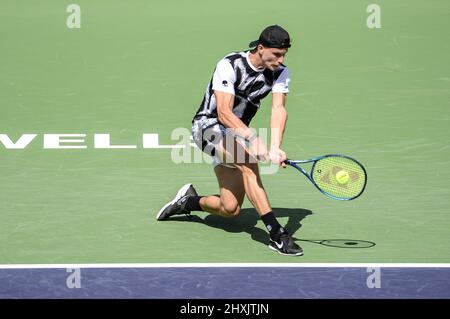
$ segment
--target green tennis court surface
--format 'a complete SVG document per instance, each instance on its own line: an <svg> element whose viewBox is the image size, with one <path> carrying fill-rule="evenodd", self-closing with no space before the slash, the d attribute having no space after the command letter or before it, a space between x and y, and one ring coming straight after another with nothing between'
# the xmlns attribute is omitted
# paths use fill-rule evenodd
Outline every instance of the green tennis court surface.
<svg viewBox="0 0 450 319"><path fill-rule="evenodd" d="M366 24L368 1L278 1L275 8L264 1L75 1L81 7L81 29L69 29L66 25L68 2L3 0L0 9L1 60L0 69L0 132L15 142L24 134L38 134L24 149L8 149L0 142L0 264L71 263L237 262L284 263L323 262L450 263L449 170L450 79L448 31L449 1L375 1L381 8L381 29L369 29ZM178 127L188 128L217 61L230 52L244 49L269 24L280 24L290 32L293 42L286 59L292 78L288 100L289 119L283 146L290 158L303 159L331 153L347 154L361 161L367 169L368 183L364 195L352 202L333 201L320 194L310 182L292 168L262 177L270 200L282 224L286 224L306 253L298 258L283 257L267 249L263 225L247 200L240 218L225 220L199 212L190 222L184 216L165 222L156 222L155 214L183 185L191 181L201 194L216 194L218 188L211 166L205 163L173 164L170 148L143 148L143 134L159 134L159 144L172 145L171 132ZM83 134L85 149L45 149L43 134ZM136 145L136 149L100 149L94 147L94 134L110 134L112 144ZM251 125L256 128L268 126L271 99L267 99Z"/></svg>

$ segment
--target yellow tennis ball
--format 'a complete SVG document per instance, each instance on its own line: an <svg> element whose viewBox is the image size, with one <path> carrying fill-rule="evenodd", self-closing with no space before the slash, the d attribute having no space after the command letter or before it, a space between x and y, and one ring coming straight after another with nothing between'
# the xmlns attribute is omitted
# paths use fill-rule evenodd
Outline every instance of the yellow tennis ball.
<svg viewBox="0 0 450 319"><path fill-rule="evenodd" d="M346 184L349 180L349 174L348 172L344 170L341 170L336 173L336 179L339 184Z"/></svg>

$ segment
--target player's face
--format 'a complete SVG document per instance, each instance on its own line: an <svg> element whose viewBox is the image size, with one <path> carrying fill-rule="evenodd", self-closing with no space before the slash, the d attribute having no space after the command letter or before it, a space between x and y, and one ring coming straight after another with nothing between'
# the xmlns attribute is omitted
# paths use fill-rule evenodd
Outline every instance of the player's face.
<svg viewBox="0 0 450 319"><path fill-rule="evenodd" d="M261 59L264 66L264 67L268 68L272 70L276 69L279 65L283 63L284 61L285 56L288 50L287 48L266 48L262 46L260 46L259 53Z"/></svg>

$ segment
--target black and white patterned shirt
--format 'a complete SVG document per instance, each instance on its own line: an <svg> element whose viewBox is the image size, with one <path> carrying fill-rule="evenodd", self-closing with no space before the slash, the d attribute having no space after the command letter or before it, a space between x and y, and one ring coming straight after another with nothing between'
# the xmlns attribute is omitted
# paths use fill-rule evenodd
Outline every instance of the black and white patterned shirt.
<svg viewBox="0 0 450 319"><path fill-rule="evenodd" d="M261 100L271 92L289 93L288 87L290 79L290 75L286 66L280 65L277 69L273 71L269 69L256 69L251 63L249 59L249 51L242 51L229 54L219 61L216 67L212 78L208 85L202 102L194 118L195 119L204 117L217 120L217 106L214 91L219 91L235 95L234 101L233 112L242 122L248 126L260 106Z"/></svg>

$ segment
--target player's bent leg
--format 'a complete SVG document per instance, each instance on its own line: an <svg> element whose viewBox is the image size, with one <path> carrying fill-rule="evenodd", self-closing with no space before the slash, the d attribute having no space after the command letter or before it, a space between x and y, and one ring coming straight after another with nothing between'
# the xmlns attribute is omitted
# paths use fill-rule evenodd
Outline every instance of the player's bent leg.
<svg viewBox="0 0 450 319"><path fill-rule="evenodd" d="M270 205L259 175L258 163L249 153L245 147L236 141L234 137L227 132L226 134L217 148L217 154L220 158L220 162L230 166L234 168L234 171L238 171L241 173L234 172L237 181L239 181L239 186L243 186L242 191L247 194L250 201L257 211L260 216L272 210L271 209ZM220 183L220 178L218 175L219 185ZM224 176L225 180L228 176Z"/></svg>
<svg viewBox="0 0 450 319"><path fill-rule="evenodd" d="M260 177L258 165L257 163L246 162L242 163L238 162L234 166L242 173L244 188L247 196L257 211L264 223L270 235L270 239L269 248L283 255L294 256L299 256L303 255L303 251L301 247L295 243L291 236L277 221L271 207Z"/></svg>
<svg viewBox="0 0 450 319"><path fill-rule="evenodd" d="M256 210L259 215L261 216L272 210L265 190L260 177L259 172L258 163L239 163L235 164L236 168L242 173L243 183L246 195Z"/></svg>
<svg viewBox="0 0 450 319"><path fill-rule="evenodd" d="M242 204L245 194L241 172L237 169L222 165L217 165L214 169L220 188L220 196L211 196L201 197L200 204L204 211L225 217L235 217L239 215Z"/></svg>

